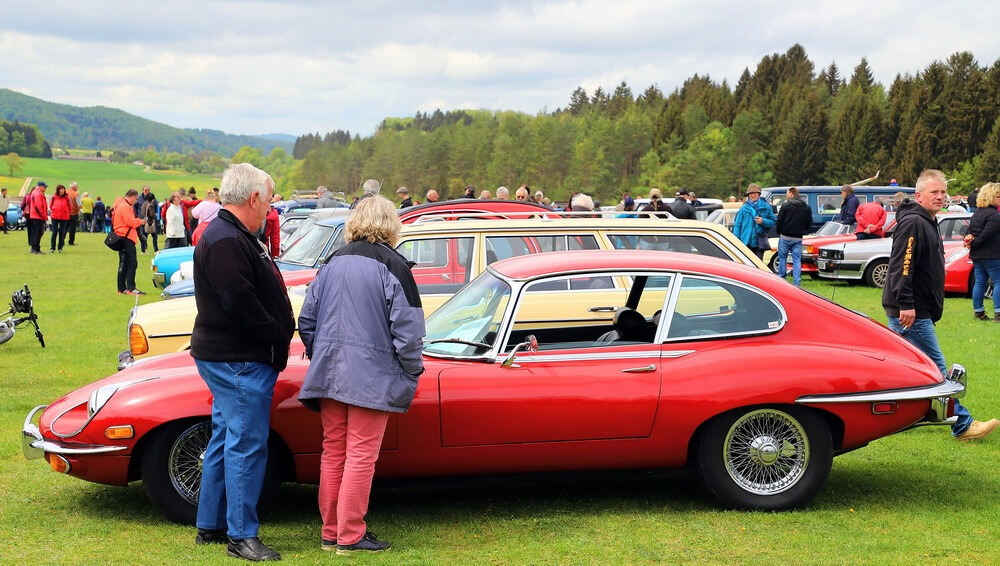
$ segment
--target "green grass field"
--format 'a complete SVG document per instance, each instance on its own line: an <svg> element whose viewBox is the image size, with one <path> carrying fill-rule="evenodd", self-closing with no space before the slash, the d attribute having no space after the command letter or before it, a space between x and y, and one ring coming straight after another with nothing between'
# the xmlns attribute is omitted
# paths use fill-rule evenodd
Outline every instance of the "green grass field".
<svg viewBox="0 0 1000 566"><path fill-rule="evenodd" d="M194 186L201 195L208 189L218 186L219 179L209 176L167 171L144 170L140 165L30 158L24 158L25 166L18 177L0 176L0 186L7 186L12 197L17 195L25 178L32 178L32 184L43 180L48 184L50 194L56 185L61 184L68 186L71 182L76 181L81 192L90 192L92 196L100 196L107 202L113 202L116 197L121 196L130 188L140 189L144 185L150 186L153 193L160 198L177 189ZM0 171L9 174L4 163L0 163Z"/></svg>
<svg viewBox="0 0 1000 566"><path fill-rule="evenodd" d="M372 529L396 545L387 555L337 558L319 550L320 527L315 486L285 485L278 507L263 518L262 538L295 563L317 564L340 560L370 564L627 564L635 563L902 564L925 563L994 564L1000 562L999 436L980 443L959 444L944 427L927 427L886 438L835 459L829 480L807 510L779 514L721 511L690 474L680 471L560 474L375 484L368 520ZM219 546L195 547L193 528L168 523L149 503L139 482L126 488L92 484L51 472L43 460L26 461L21 455L20 428L27 411L78 386L114 372L116 354L125 347L125 321L134 298L115 295L116 255L102 246L100 235L85 234L62 255L29 256L23 231L0 237L0 302L6 304L9 293L26 282L31 286L48 347L42 350L30 332L19 333L0 350L0 562L8 564L237 564ZM1000 325L972 321L969 298L948 298L939 333L948 361L964 363L970 372L969 408L980 418L1000 415L1000 384L996 359ZM883 320L877 289L809 281L807 288ZM149 255L139 257L139 287L151 292ZM142 302L159 300L151 293Z"/></svg>

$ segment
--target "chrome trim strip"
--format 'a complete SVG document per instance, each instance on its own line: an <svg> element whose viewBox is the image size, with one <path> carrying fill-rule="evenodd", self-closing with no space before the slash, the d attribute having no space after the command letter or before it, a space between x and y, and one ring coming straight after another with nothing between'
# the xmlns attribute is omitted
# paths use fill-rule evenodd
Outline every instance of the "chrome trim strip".
<svg viewBox="0 0 1000 566"><path fill-rule="evenodd" d="M628 352L590 353L563 354L545 355L535 354L516 357L518 362L554 362L577 361L620 360L648 358L678 358L695 352L695 350L677 350L669 351L649 350L648 351ZM502 361L502 357L495 360Z"/></svg>
<svg viewBox="0 0 1000 566"><path fill-rule="evenodd" d="M115 452L127 450L127 446L113 446L91 445L80 447L79 448L62 446L55 443L43 440L37 440L31 443L32 448L36 448L48 453L63 455L74 455L97 454Z"/></svg>
<svg viewBox="0 0 1000 566"><path fill-rule="evenodd" d="M899 389L847 394L811 395L800 397L794 401L798 404L815 404L888 401L929 399L937 397L949 397L964 391L965 387L960 383L951 380L947 380L936 384L908 389Z"/></svg>

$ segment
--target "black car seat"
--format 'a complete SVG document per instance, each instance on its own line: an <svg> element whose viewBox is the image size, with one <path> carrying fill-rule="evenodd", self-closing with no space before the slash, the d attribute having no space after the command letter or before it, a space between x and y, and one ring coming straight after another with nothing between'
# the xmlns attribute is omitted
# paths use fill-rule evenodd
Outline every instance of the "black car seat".
<svg viewBox="0 0 1000 566"><path fill-rule="evenodd" d="M613 320L614 330L608 331L596 340L597 343L606 343L618 341L631 341L652 342L651 330L656 328L650 326L642 315L633 309L626 307L621 307L615 311Z"/></svg>

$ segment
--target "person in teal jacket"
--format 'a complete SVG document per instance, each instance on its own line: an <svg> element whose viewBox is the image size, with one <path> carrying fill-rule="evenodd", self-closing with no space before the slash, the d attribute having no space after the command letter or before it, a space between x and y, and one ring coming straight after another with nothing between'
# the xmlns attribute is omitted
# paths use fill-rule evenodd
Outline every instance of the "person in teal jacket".
<svg viewBox="0 0 1000 566"><path fill-rule="evenodd" d="M733 234L749 248L762 260L764 252L770 248L766 237L769 229L775 225L776 219L770 204L760 199L761 189L759 185L751 183L748 187L746 193L747 198L737 214L733 226Z"/></svg>

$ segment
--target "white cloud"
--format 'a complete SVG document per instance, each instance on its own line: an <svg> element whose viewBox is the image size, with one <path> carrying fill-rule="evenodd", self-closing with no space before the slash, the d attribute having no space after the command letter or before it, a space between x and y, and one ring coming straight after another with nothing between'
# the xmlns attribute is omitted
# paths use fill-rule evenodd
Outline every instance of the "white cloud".
<svg viewBox="0 0 1000 566"><path fill-rule="evenodd" d="M930 1L754 3L707 0L703 2L574 0L467 3L451 1L403 3L378 0L362 3L237 1L105 2L97 5L57 0L41 4L4 7L5 26L0 33L0 85L51 101L84 106L105 105L177 126L220 129L235 133L289 132L298 133L347 129L367 135L386 116L409 116L415 112L467 108L514 109L530 113L565 106L574 87L612 89L624 79L636 96L652 83L668 94L694 73L735 83L745 66L753 70L762 56L787 50L794 42L803 45L818 70L835 60L845 76L866 56L877 80L887 85L897 73L915 73L959 50L969 50L986 66L1000 56L993 23L1000 20L1000 5L957 1L944 8Z"/></svg>

